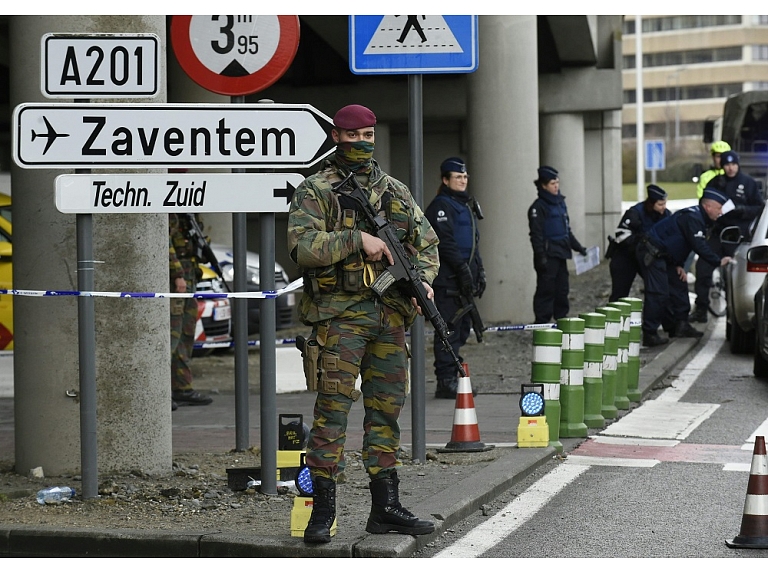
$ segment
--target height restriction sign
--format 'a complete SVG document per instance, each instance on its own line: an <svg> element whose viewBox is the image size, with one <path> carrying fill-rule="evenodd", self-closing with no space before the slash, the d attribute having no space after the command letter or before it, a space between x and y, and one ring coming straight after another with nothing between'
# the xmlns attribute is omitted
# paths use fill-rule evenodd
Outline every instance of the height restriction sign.
<svg viewBox="0 0 768 575"><path fill-rule="evenodd" d="M179 64L191 79L201 86L215 93L232 96L253 94L270 86L286 72L296 55L299 39L299 16L214 15L208 16L173 16L171 23L171 42Z"/></svg>

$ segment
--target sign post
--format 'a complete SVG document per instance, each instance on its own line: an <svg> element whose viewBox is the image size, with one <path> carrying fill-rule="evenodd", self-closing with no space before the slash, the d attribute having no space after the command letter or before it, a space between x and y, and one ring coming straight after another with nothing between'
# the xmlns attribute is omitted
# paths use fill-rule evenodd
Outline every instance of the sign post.
<svg viewBox="0 0 768 575"><path fill-rule="evenodd" d="M422 73L469 73L477 70L479 50L477 16L349 16L349 52L350 70L356 74L408 74L409 98L409 129L411 190L418 205L423 206L423 128ZM412 444L413 460L426 462L425 385L425 338L423 317L418 316L411 327L411 347L413 354L411 365L411 378L414 383L411 394L413 439Z"/></svg>
<svg viewBox="0 0 768 575"><path fill-rule="evenodd" d="M191 79L212 92L231 96L233 104L244 104L244 96L258 92L273 84L285 73L295 57L299 39L299 16L212 15L208 16L173 16L171 23L171 40L179 63ZM275 303L271 298L260 301L260 332L262 344L260 351L262 479L261 492L276 495L276 460L277 434L276 394ZM236 450L243 451L249 447L248 435L247 302L235 299L235 382L236 404ZM261 243L260 248L261 271L260 289L274 289L274 213L260 214ZM246 289L246 214L233 212L234 281L236 289ZM246 166L255 167L251 162L239 167L233 167L233 173L244 172ZM321 159L321 155L311 158L310 165ZM259 167L286 167L288 163L274 166L263 165Z"/></svg>

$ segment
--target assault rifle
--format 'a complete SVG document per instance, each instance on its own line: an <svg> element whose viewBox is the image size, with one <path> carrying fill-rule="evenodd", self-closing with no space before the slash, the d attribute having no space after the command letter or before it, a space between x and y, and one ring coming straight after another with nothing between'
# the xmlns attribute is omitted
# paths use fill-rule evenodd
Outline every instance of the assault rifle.
<svg viewBox="0 0 768 575"><path fill-rule="evenodd" d="M208 263L222 280L228 291L231 291L224 278L222 270L217 258L211 248L194 214L186 214L189 222L189 235L195 246L195 254L198 262Z"/></svg>
<svg viewBox="0 0 768 575"><path fill-rule="evenodd" d="M459 320L468 313L470 314L473 330L479 343L483 342L483 333L486 328L484 326L472 294L466 294L461 290L454 292L449 290L447 295L454 295L458 297L460 301L461 307L450 321L454 326L458 324Z"/></svg>
<svg viewBox="0 0 768 575"><path fill-rule="evenodd" d="M433 300L429 299L420 274L410 259L403 245L397 237L394 225L384 217L379 215L371 204L368 195L361 187L354 174L354 172L332 187L334 193L344 193L340 191L346 186L351 186L351 193L346 194L360 205L364 216L380 239L386 244L395 263L389 266L387 260L382 260L387 269L369 286L381 297L393 283L402 280L410 293L416 300L424 315L434 327L436 336L440 339L445 350L449 352L457 366L461 377L466 377L463 365L451 346L448 339L450 332L446 323L437 309Z"/></svg>

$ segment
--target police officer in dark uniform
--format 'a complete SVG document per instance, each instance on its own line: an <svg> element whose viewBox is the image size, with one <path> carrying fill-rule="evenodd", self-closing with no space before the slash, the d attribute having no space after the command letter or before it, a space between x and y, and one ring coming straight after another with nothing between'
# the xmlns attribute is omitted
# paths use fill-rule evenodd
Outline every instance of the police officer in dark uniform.
<svg viewBox="0 0 768 575"><path fill-rule="evenodd" d="M536 323L547 323L567 316L569 311L569 274L566 261L572 258L572 250L586 256L587 251L574 236L571 230L564 196L559 192L560 182L557 170L549 166L541 166L538 170L538 179L533 182L537 188L538 197L528 209L529 233L534 255L534 266L537 276L537 285L533 300L533 306Z"/></svg>
<svg viewBox="0 0 768 575"><path fill-rule="evenodd" d="M708 186L723 193L727 200L731 200L735 207L722 215L712 227L708 241L712 250L719 256L733 255L734 246L722 245L719 234L727 226L738 226L745 237L749 235L749 227L752 221L761 214L765 202L754 179L745 173L740 172L739 158L736 152L728 150L721 154L720 162L724 173L712 179ZM709 294L714 268L707 262L699 259L696 264L696 280L694 288L697 296L695 309L688 319L692 322L706 322L709 303Z"/></svg>
<svg viewBox="0 0 768 575"><path fill-rule="evenodd" d="M440 167L442 182L437 194L425 211L425 215L432 225L440 241L438 246L440 261L440 270L433 284L435 303L438 310L446 321L451 332L449 340L455 354L463 361L459 353L468 338L471 325L470 314L465 314L453 322L457 312L462 311L461 294L481 298L486 286L486 277L478 246L479 242L478 220L482 218L482 213L476 201L467 191L469 177L464 161L456 156L445 160ZM434 338L434 366L437 383L435 398L456 399L458 386L457 368L451 354L445 350L439 338Z"/></svg>
<svg viewBox="0 0 768 575"><path fill-rule="evenodd" d="M712 188L706 188L698 205L683 209L654 225L638 246L637 252L638 262L644 267L645 297L642 322L643 345L650 347L668 343L668 338L658 333L659 326L663 324L672 337L699 337L704 334L692 327L688 321L690 302L688 295L687 275L683 266L690 252L694 251L699 257L699 261L705 261L713 266L726 265L732 258L718 256L707 243L707 227L720 216L723 204L728 200L723 194Z"/></svg>
<svg viewBox="0 0 768 575"><path fill-rule="evenodd" d="M653 225L662 219L672 214L666 207L667 193L659 186L652 184L647 187L647 198L628 209L623 215L615 233L615 238L609 238L610 242L606 258L610 259L609 267L612 283L612 290L610 295L609 302L613 302L628 296L636 275L642 275L642 270L635 255L637 245Z"/></svg>

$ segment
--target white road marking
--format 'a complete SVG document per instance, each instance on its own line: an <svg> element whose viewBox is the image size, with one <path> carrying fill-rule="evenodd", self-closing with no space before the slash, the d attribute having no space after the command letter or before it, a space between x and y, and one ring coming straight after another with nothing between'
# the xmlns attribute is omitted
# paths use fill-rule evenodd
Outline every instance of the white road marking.
<svg viewBox="0 0 768 575"><path fill-rule="evenodd" d="M583 473L588 470L590 466L574 465L559 465L554 469L531 486L503 509L450 546L437 554L435 558L470 558L477 557L494 546L530 519L545 505L566 486Z"/></svg>
<svg viewBox="0 0 768 575"><path fill-rule="evenodd" d="M725 318L717 318L709 339L705 345L685 367L672 382L672 387L668 388L658 397L658 401L678 402L715 357L725 341Z"/></svg>
<svg viewBox="0 0 768 575"><path fill-rule="evenodd" d="M647 400L643 404L602 431L603 435L664 439L672 439L683 440L714 412L720 406L716 404L705 404Z"/></svg>
<svg viewBox="0 0 768 575"><path fill-rule="evenodd" d="M593 436L595 437L589 437L596 443L619 445L646 446L653 447L674 447L681 442L677 440L657 439L653 439L630 437Z"/></svg>
<svg viewBox="0 0 768 575"><path fill-rule="evenodd" d="M755 438L758 436L768 437L768 420L766 420L755 430L741 447L742 450L754 451Z"/></svg>
<svg viewBox="0 0 768 575"><path fill-rule="evenodd" d="M641 459L629 458L611 457L583 456L569 455L565 461L566 464L572 464L590 466L636 467L645 468L653 467L661 462L655 459Z"/></svg>

